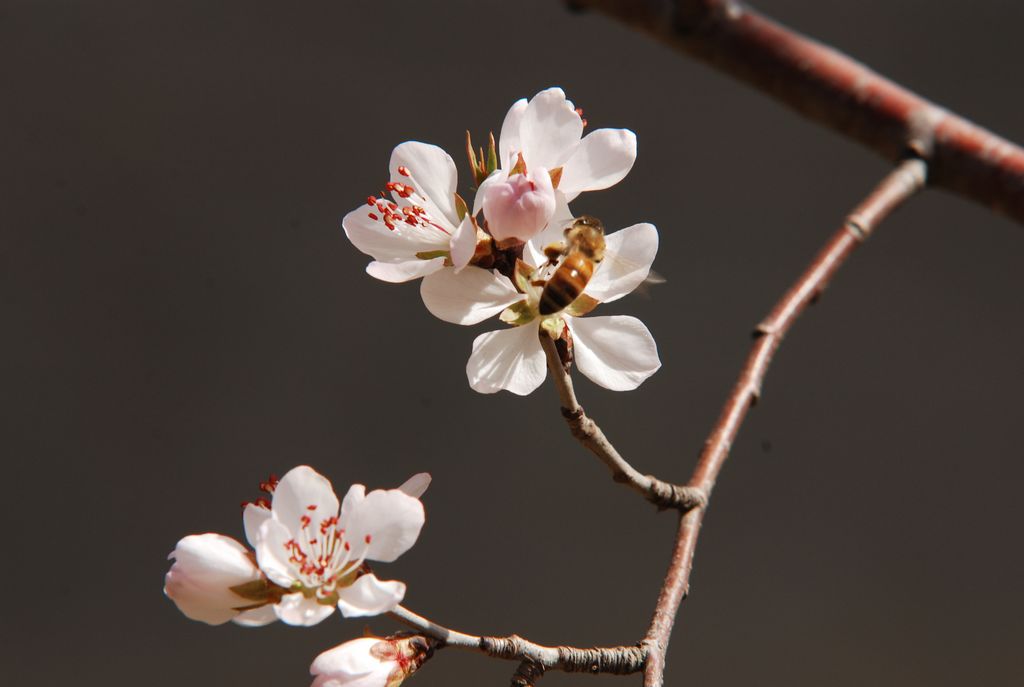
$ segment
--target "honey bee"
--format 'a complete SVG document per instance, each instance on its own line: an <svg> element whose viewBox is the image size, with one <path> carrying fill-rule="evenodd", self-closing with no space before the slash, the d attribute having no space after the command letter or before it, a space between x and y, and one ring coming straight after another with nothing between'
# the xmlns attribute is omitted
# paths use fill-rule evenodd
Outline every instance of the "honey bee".
<svg viewBox="0 0 1024 687"><path fill-rule="evenodd" d="M582 215L564 230L565 240L562 245L555 244L544 249L549 261L553 263L561 256L561 261L544 286L539 301L539 314L544 315L554 314L567 307L581 295L593 275L597 264L604 258L605 244L603 223L593 216Z"/></svg>

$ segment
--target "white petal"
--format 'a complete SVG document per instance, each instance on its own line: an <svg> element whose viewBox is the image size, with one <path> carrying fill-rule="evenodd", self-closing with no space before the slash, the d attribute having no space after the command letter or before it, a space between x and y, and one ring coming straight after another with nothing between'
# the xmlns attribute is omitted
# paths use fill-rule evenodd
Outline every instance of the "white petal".
<svg viewBox="0 0 1024 687"><path fill-rule="evenodd" d="M233 621L236 624L247 627L257 627L266 625L279 619L273 605L268 605L263 606L240 613Z"/></svg>
<svg viewBox="0 0 1024 687"><path fill-rule="evenodd" d="M274 519L268 519L263 522L257 535L256 556L259 567L270 580L283 587L289 588L299 579L298 572L293 563L289 562L290 552L287 543L294 538L292 533L281 523Z"/></svg>
<svg viewBox="0 0 1024 687"><path fill-rule="evenodd" d="M340 524L345 530L346 539L354 546L366 545L366 559L390 563L412 547L418 537L425 520L424 508L419 500L397 489L385 490L374 490L358 501L348 505Z"/></svg>
<svg viewBox="0 0 1024 687"><path fill-rule="evenodd" d="M565 162L559 188L570 201L580 192L605 189L621 181L628 173L634 164L637 153L636 135L627 129L600 129L584 137L572 156Z"/></svg>
<svg viewBox="0 0 1024 687"><path fill-rule="evenodd" d="M562 165L571 157L579 143L583 130L582 118L575 111L573 104L566 99L563 91L559 88L551 88L539 93L531 99L523 115L520 131L523 155L528 169L537 166L553 169Z"/></svg>
<svg viewBox="0 0 1024 687"><path fill-rule="evenodd" d="M339 503L329 480L308 466L298 466L287 473L281 478L273 493L272 510L274 518L288 529L298 541L302 541L303 518L309 518L309 532L315 532L320 521L338 515Z"/></svg>
<svg viewBox="0 0 1024 687"><path fill-rule="evenodd" d="M340 514L339 518L340 522L345 522L353 511L365 498L366 493L364 485L360 484L351 485L342 502Z"/></svg>
<svg viewBox="0 0 1024 687"><path fill-rule="evenodd" d="M458 273L453 270L443 270L428 276L421 282L421 296L428 310L437 317L448 322L466 325L475 324L497 314L510 305L523 298L508 279L499 273L472 266Z"/></svg>
<svg viewBox="0 0 1024 687"><path fill-rule="evenodd" d="M415 498L420 498L430 485L432 477L429 473L424 472L415 474L398 487L399 490Z"/></svg>
<svg viewBox="0 0 1024 687"><path fill-rule="evenodd" d="M538 337L538 326L531 324L487 333L477 337L473 344L473 349L467 365L467 375L471 388L481 393L494 393L503 389L518 395L527 395L537 388L543 381L546 375L546 359Z"/></svg>
<svg viewBox="0 0 1024 687"><path fill-rule="evenodd" d="M499 167L506 170L514 166L515 161L514 157L521 149L520 127L528 104L525 98L515 102L508 112L503 122L499 138Z"/></svg>
<svg viewBox="0 0 1024 687"><path fill-rule="evenodd" d="M580 371L597 384L611 390L622 391L635 389L661 366L654 340L646 326L639 320L630 316L565 318L573 337L574 358Z"/></svg>
<svg viewBox="0 0 1024 687"><path fill-rule="evenodd" d="M468 214L460 224L455 234L451 237L450 246L450 257L457 273L461 271L471 260L475 252L477 241L477 235L476 226Z"/></svg>
<svg viewBox="0 0 1024 687"><path fill-rule="evenodd" d="M360 577L351 585L338 590L338 607L344 617L356 617L376 615L393 610L400 604L405 595L406 585L398 581L381 581L372 574L367 574Z"/></svg>
<svg viewBox="0 0 1024 687"><path fill-rule="evenodd" d="M614 301L630 293L648 277L658 249L658 232L652 224L640 223L610 234L606 238L605 256L603 261L599 264L585 290L586 294L602 302Z"/></svg>
<svg viewBox="0 0 1024 687"><path fill-rule="evenodd" d="M415 141L411 141L399 145L393 151L389 166L392 181L411 184L418 193L428 201L426 209L433 215L444 217L453 228L459 224L454 199L457 186L457 171L454 161L444 150L437 146ZM410 175L406 176L399 173L399 167L405 167Z"/></svg>
<svg viewBox="0 0 1024 687"><path fill-rule="evenodd" d="M555 211L546 228L539 234L524 245L523 260L534 267L539 267L548 260L543 251L544 247L554 243L563 242L565 229L574 219L562 193L556 191L556 206Z"/></svg>
<svg viewBox="0 0 1024 687"><path fill-rule="evenodd" d="M360 251L378 260L385 262L393 262L414 260L417 253L449 249L449 235L433 227L425 228L399 224L392 230L385 225L377 210L364 205L348 213L343 219L342 224L347 237ZM371 219L370 214L377 216L377 220Z"/></svg>
<svg viewBox="0 0 1024 687"><path fill-rule="evenodd" d="M267 508L250 503L245 506L243 513L243 520L245 535L250 545L255 549L259 543L259 536L260 528L263 522L271 517L271 510Z"/></svg>
<svg viewBox="0 0 1024 687"><path fill-rule="evenodd" d="M307 598L301 593L285 594L279 603L274 606L275 611L279 619L287 624L295 626L310 626L315 625L328 617L334 611L334 606L321 604L313 599Z"/></svg>
<svg viewBox="0 0 1024 687"><path fill-rule="evenodd" d="M413 280L433 273L443 269L445 260L443 256L429 260L422 260L417 258L412 260L399 262L387 262L373 261L367 265L366 272L370 275L380 280L392 283L400 283Z"/></svg>
<svg viewBox="0 0 1024 687"><path fill-rule="evenodd" d="M383 640L375 637L362 637L344 643L320 654L313 662L310 667L310 674L315 675L329 675L343 677L353 677L367 674L380 667L382 661L371 654L371 649Z"/></svg>

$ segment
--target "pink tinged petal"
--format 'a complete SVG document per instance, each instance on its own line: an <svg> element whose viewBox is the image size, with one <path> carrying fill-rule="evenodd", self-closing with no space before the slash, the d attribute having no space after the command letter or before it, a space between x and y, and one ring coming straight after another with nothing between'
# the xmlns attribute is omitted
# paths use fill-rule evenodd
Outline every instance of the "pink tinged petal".
<svg viewBox="0 0 1024 687"><path fill-rule="evenodd" d="M339 524L345 529L346 537L353 547L367 547L362 552L368 560L391 562L412 547L418 537L425 520L424 508L419 500L397 489L387 490L374 490L349 508Z"/></svg>
<svg viewBox="0 0 1024 687"><path fill-rule="evenodd" d="M546 375L546 359L538 337L538 327L533 324L486 333L476 338L470 358L467 364L467 375L471 388L481 393L495 393L503 389L518 395L528 395L542 383Z"/></svg>
<svg viewBox="0 0 1024 687"><path fill-rule="evenodd" d="M427 309L438 318L451 323L467 325L475 324L499 313L513 303L524 298L507 278L495 272L472 266L458 273L453 270L443 270L428 276L421 282L421 296Z"/></svg>
<svg viewBox="0 0 1024 687"><path fill-rule="evenodd" d="M398 487L399 490L415 498L420 498L430 485L432 479L429 473L424 472L415 474Z"/></svg>
<svg viewBox="0 0 1024 687"><path fill-rule="evenodd" d="M511 168L515 162L515 158L521 150L520 130L522 121L528 105L526 98L514 102L503 122L499 138L499 167L503 169Z"/></svg>
<svg viewBox="0 0 1024 687"><path fill-rule="evenodd" d="M233 621L236 624L247 627L256 627L265 625L278 620L277 614L273 606L268 604L263 606L240 613Z"/></svg>
<svg viewBox="0 0 1024 687"><path fill-rule="evenodd" d="M315 625L330 616L334 610L334 606L321 604L313 599L307 598L300 592L284 595L279 603L274 606L277 617L284 623L295 626L310 626Z"/></svg>
<svg viewBox="0 0 1024 687"><path fill-rule="evenodd" d="M367 674L379 668L382 661L371 654L371 649L383 640L375 637L364 637L349 641L322 653L314 660L310 667L310 674L350 678Z"/></svg>
<svg viewBox="0 0 1024 687"><path fill-rule="evenodd" d="M189 536L179 541L175 549L168 557L175 561L165 578L164 592L187 617L214 625L225 623L239 614L235 609L252 603L230 591L231 587L260 579L260 573L252 561L246 548L234 539L218 534L209 533Z"/></svg>
<svg viewBox="0 0 1024 687"><path fill-rule="evenodd" d="M274 491L271 505L274 518L288 529L296 540L300 540L304 522L311 532L316 532L319 524L324 520L338 515L339 503L329 480L308 466L297 466L282 477Z"/></svg>
<svg viewBox="0 0 1024 687"><path fill-rule="evenodd" d="M583 130L582 120L571 102L566 99L563 91L559 88L551 88L539 93L531 99L524 113L520 128L522 150L528 170L535 166L553 169L562 165L570 158L579 144Z"/></svg>
<svg viewBox="0 0 1024 687"><path fill-rule="evenodd" d="M476 226L472 220L471 216L467 215L460 224L450 242L450 257L457 273L469 264L476 250L477 238Z"/></svg>
<svg viewBox="0 0 1024 687"><path fill-rule="evenodd" d="M481 185L480 194L483 212L487 219L487 229L496 240L517 239L521 241L528 241L542 231L548 224L556 208L556 196L547 170L542 167L531 167L526 174L517 174L507 177L504 182Z"/></svg>
<svg viewBox="0 0 1024 687"><path fill-rule="evenodd" d="M621 391L634 389L661 367L655 342L649 331L641 321L631 316L612 316L604 317L565 318L573 337L574 358L580 371L598 385L612 390Z"/></svg>
<svg viewBox="0 0 1024 687"><path fill-rule="evenodd" d="M347 237L360 251L381 262L396 262L416 260L416 254L449 249L449 235L433 227L411 227L402 223L396 224L394 229L389 229L384 223L378 210L364 205L347 214L343 219L342 224ZM376 220L369 216L376 215Z"/></svg>
<svg viewBox="0 0 1024 687"><path fill-rule="evenodd" d="M250 545L255 549L259 544L259 534L262 523L271 517L271 510L267 508L250 503L245 506L243 513L243 521L246 538Z"/></svg>
<svg viewBox="0 0 1024 687"><path fill-rule="evenodd" d="M372 574L367 574L360 577L351 585L338 590L338 607L344 617L358 617L376 615L393 610L401 603L406 591L406 585L398 581L381 581Z"/></svg>
<svg viewBox="0 0 1024 687"><path fill-rule="evenodd" d="M580 192L605 189L621 181L628 173L634 164L637 153L636 135L627 129L600 129L584 137L572 156L565 162L559 188L570 201Z"/></svg>
<svg viewBox="0 0 1024 687"><path fill-rule="evenodd" d="M450 226L445 228L455 228L459 222L455 206L454 196L457 186L457 171L454 161L444 150L437 146L415 141L411 141L399 145L393 151L389 167L392 181L412 185L417 193L428 201L426 210L437 219L444 218ZM407 177L402 171L409 172Z"/></svg>
<svg viewBox="0 0 1024 687"><path fill-rule="evenodd" d="M492 186L503 184L508 179L507 171L499 168L487 177L479 186L475 195L472 215L477 216L483 208L483 198L487 193L487 189Z"/></svg>
<svg viewBox="0 0 1024 687"><path fill-rule="evenodd" d="M648 276L658 249L658 232L652 224L640 223L607 235L604 261L599 264L585 290L586 294L602 302L614 301L630 293L640 285Z"/></svg>
<svg viewBox="0 0 1024 687"><path fill-rule="evenodd" d="M395 283L401 283L423 277L443 269L445 260L442 256L431 260L414 259L410 261L394 262L390 263L386 262L373 261L367 265L366 271L370 276L386 282Z"/></svg>
<svg viewBox="0 0 1024 687"><path fill-rule="evenodd" d="M295 538L292 532L283 524L275 519L267 519L261 526L257 536L256 557L259 567L270 580L283 587L290 588L295 582L299 581L299 574L296 565L288 560L292 556L287 544Z"/></svg>

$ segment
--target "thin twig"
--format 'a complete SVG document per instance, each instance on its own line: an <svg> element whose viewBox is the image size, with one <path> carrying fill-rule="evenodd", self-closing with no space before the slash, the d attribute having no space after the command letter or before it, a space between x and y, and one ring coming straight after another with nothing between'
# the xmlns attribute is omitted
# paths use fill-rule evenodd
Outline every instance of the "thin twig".
<svg viewBox="0 0 1024 687"><path fill-rule="evenodd" d="M807 269L758 326L754 343L736 384L707 440L689 484L710 498L715 482L749 408L759 399L764 377L774 354L788 330L804 310L818 298L835 273L857 246L862 243L882 220L925 185L927 167L921 159L911 159L903 162L849 215L843 225L813 260ZM678 608L687 594L694 553L702 521L707 505L688 511L681 516L675 547L644 644L649 651L644 680L645 687L662 686L667 645Z"/></svg>
<svg viewBox="0 0 1024 687"><path fill-rule="evenodd" d="M544 670L554 669L570 672L579 672L625 674L640 672L644 668L647 650L640 646L599 647L585 648L566 646L547 647L514 635L503 637L476 636L456 631L437 624L399 605L395 610L389 613L392 618L438 641L441 646L449 646L477 651L496 658L533 663L541 674Z"/></svg>
<svg viewBox="0 0 1024 687"><path fill-rule="evenodd" d="M684 512L705 503L703 491L686 486L670 484L650 475L643 475L621 456L597 424L585 412L578 402L569 371L562 361L555 343L545 332L541 331L540 338L561 404L561 411L573 436L604 463L612 473L613 480L626 485L662 509L673 508Z"/></svg>
<svg viewBox="0 0 1024 687"><path fill-rule="evenodd" d="M575 9L595 9L643 31L675 49L700 60L772 96L803 115L856 140L896 163L909 149L928 163L930 184L951 190L1024 223L1024 149L900 86L839 51L808 38L760 14L736 0L566 0Z"/></svg>

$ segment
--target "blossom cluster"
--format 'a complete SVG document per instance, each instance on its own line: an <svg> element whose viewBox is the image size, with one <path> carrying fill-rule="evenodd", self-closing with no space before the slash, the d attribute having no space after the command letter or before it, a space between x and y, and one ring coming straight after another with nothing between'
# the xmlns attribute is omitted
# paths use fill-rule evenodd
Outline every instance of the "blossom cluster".
<svg viewBox="0 0 1024 687"><path fill-rule="evenodd" d="M475 339L466 372L472 389L489 394L503 389L522 396L530 393L544 381L547 367L539 336L543 334L561 342L582 373L601 386L615 390L633 390L661 366L653 336L641 321L631 316L583 317L600 303L620 299L647 279L659 244L655 226L642 223L599 237L600 253L582 251L571 239L574 225L581 220L568 207L581 193L605 189L623 180L634 164L637 149L635 133L625 129L599 129L584 136L585 119L560 88L550 88L528 100L517 100L504 119L496 147L492 136L490 151L477 157L469 144L470 161L478 189L471 208L458 193L458 176L453 158L437 146L415 141L400 144L392 152L387 195L367 197L366 203L343 217L344 232L356 247L373 258L366 270L372 277L395 283L421 278L421 296L428 310L443 321L473 326L495 315L513 328L484 333Z"/></svg>
<svg viewBox="0 0 1024 687"><path fill-rule="evenodd" d="M367 491L362 484L352 485L340 504L329 481L308 466L298 466L278 480L272 477L260 487L272 496L243 505L244 530L251 549L225 535L211 533L191 535L180 540L169 558L175 560L165 579L165 592L187 617L214 625L232 622L255 627L279 620L291 625L309 626L326 619L336 606L344 617L372 616L392 610L404 599L405 583L379 580L369 567L368 561L392 562L414 545L424 523L424 510L419 498L429 485L429 475L421 472L396 489Z"/></svg>
<svg viewBox="0 0 1024 687"><path fill-rule="evenodd" d="M342 220L346 235L358 249L372 257L366 272L382 281L401 282L422 278L420 293L428 310L443 321L470 326L496 316L510 327L477 336L466 369L470 387L479 392L529 394L543 382L547 371L544 336L587 377L610 390L633 390L661 366L656 345L645 324L630 316L588 317L600 303L619 300L648 279L659 244L656 227L642 222L605 235L601 220L569 210L580 194L612 187L628 174L636 158L636 135L626 129L600 129L584 136L585 119L559 88L552 88L515 103L506 116L498 140L477 155L467 140L476 191L471 207L459 194L455 161L439 147L412 140L393 149L385 194L370 197ZM397 489L367 491L362 484L353 484L340 502L328 480L306 465L259 485L268 496L243 504L243 526L248 545L216 532L186 536L175 547L163 591L187 617L213 625L228 623L258 627L278 620L296 626L314 626L338 610L343 617L371 616L397 610L407 591L403 581L379 579L369 564L392 562L414 545L426 520L420 497L431 483L428 473L416 474ZM313 687L396 687L432 655L438 640L402 632L393 636L355 638L319 655L312 664Z"/></svg>

